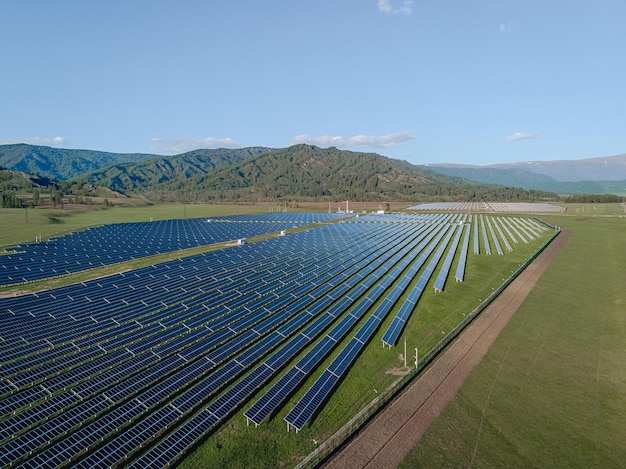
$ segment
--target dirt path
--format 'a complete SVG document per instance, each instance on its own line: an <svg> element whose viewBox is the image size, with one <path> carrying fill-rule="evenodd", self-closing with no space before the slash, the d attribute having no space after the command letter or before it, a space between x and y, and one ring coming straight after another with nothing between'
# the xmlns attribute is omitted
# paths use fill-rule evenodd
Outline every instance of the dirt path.
<svg viewBox="0 0 626 469"><path fill-rule="evenodd" d="M340 451L328 460L322 467L335 469L374 468L395 468L401 463L443 409L452 399L471 372L486 354L489 348L569 237L569 232L563 231L526 270L501 293L458 337L440 357L429 367L397 398Z"/></svg>

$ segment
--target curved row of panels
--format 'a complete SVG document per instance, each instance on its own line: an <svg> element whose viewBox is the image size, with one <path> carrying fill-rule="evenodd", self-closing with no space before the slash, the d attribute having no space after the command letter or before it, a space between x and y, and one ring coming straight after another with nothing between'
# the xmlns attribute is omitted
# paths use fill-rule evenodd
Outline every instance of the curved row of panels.
<svg viewBox="0 0 626 469"><path fill-rule="evenodd" d="M311 419L388 317L391 321L382 342L393 346L406 322L435 271L447 278L456 259L458 281L472 236L487 244L535 240L544 228L532 220L514 217L488 219L457 214L394 216L381 215L361 217L283 237L191 257L35 295L0 300L0 466L49 467L85 467L123 465L135 467L166 466L215 429L274 378L281 378L244 411L249 421L260 424L282 406L332 352L338 355L285 419L297 431ZM396 308L399 298L410 289L411 295L405 306Z"/></svg>

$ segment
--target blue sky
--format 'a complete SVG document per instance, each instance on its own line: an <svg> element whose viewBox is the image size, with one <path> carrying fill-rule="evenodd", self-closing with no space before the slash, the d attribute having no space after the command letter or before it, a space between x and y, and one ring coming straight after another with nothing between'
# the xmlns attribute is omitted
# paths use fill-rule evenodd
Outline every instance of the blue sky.
<svg viewBox="0 0 626 469"><path fill-rule="evenodd" d="M314 0L167 1L163 0L0 0L0 143L24 142L66 148L170 154L201 148L264 146L279 148L302 142L357 151L373 152L419 164L450 162L484 164L532 160L580 159L626 153L626 3L622 0Z"/></svg>

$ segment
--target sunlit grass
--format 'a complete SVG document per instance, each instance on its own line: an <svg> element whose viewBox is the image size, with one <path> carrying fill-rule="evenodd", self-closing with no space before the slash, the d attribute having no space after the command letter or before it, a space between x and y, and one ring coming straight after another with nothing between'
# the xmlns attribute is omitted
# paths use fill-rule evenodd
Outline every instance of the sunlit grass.
<svg viewBox="0 0 626 469"><path fill-rule="evenodd" d="M577 214L599 213L600 217L573 216L573 209L563 216L551 216L551 220L572 232L568 242L455 398L406 460L402 467L623 467L624 445L626 438L626 319L624 314L626 302L626 236L626 219L608 215L619 215L622 207L616 204L609 206L579 206Z"/></svg>

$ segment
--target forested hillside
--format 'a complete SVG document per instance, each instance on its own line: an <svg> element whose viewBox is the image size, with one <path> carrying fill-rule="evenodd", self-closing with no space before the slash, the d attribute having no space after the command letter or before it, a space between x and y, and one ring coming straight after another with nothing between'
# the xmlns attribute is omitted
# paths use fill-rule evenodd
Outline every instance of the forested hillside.
<svg viewBox="0 0 626 469"><path fill-rule="evenodd" d="M303 144L277 150L258 148L235 150L222 150L208 163L193 152L173 157L155 159L132 165L118 165L91 173L74 181L79 186L88 184L106 186L113 190L127 194L140 193L156 200L168 200L210 202L271 200L283 199L304 200L338 200L347 199L369 201L395 200L399 201L442 200L533 200L551 196L544 193L491 186L437 174L417 167L406 162L389 158L373 153L350 152L331 148L326 149Z"/></svg>
<svg viewBox="0 0 626 469"><path fill-rule="evenodd" d="M156 155L142 154L126 154L87 150L63 149L25 144L11 144L9 145L0 145L0 166L8 169L59 180L66 180L96 169L113 164L126 162L131 163L140 161L147 158L152 158Z"/></svg>
<svg viewBox="0 0 626 469"><path fill-rule="evenodd" d="M405 201L409 202L462 200L523 201L555 199L555 194L486 184L435 173L400 160L388 158L378 154L346 151L332 147L325 149L309 145L301 144L282 149L255 147L239 149L202 149L172 156L110 154L77 150L66 150L20 145L0 147L6 160L12 158L14 165L37 166L32 174L42 174L42 168L65 168L63 174L69 174L82 168L100 164L112 159L115 163L105 167L91 170L69 179L48 180L46 184L38 185L36 176L27 177L25 172L9 172L3 178L2 199L4 206L38 205L39 192L55 206L63 204L63 196L69 203L90 203L93 196L101 199L138 196L155 201L247 203L262 201L337 201L345 199L367 201ZM134 162L122 162L123 158L139 160Z"/></svg>
<svg viewBox="0 0 626 469"><path fill-rule="evenodd" d="M272 151L271 149L262 147L252 147L241 149L202 149L167 157L153 157L135 164L127 163L114 165L99 169L73 179L73 182L107 187L115 191L126 193L161 193L181 190L185 190L185 186L192 186L194 177L207 175L222 166L238 163L246 159Z"/></svg>
<svg viewBox="0 0 626 469"><path fill-rule="evenodd" d="M37 205L39 202L39 196L43 190L50 193L59 190L55 182L47 178L37 176L17 171L13 171L0 168L0 207L5 208L19 208L23 206L23 202L18 195L26 193L31 194L30 200L30 205Z"/></svg>

